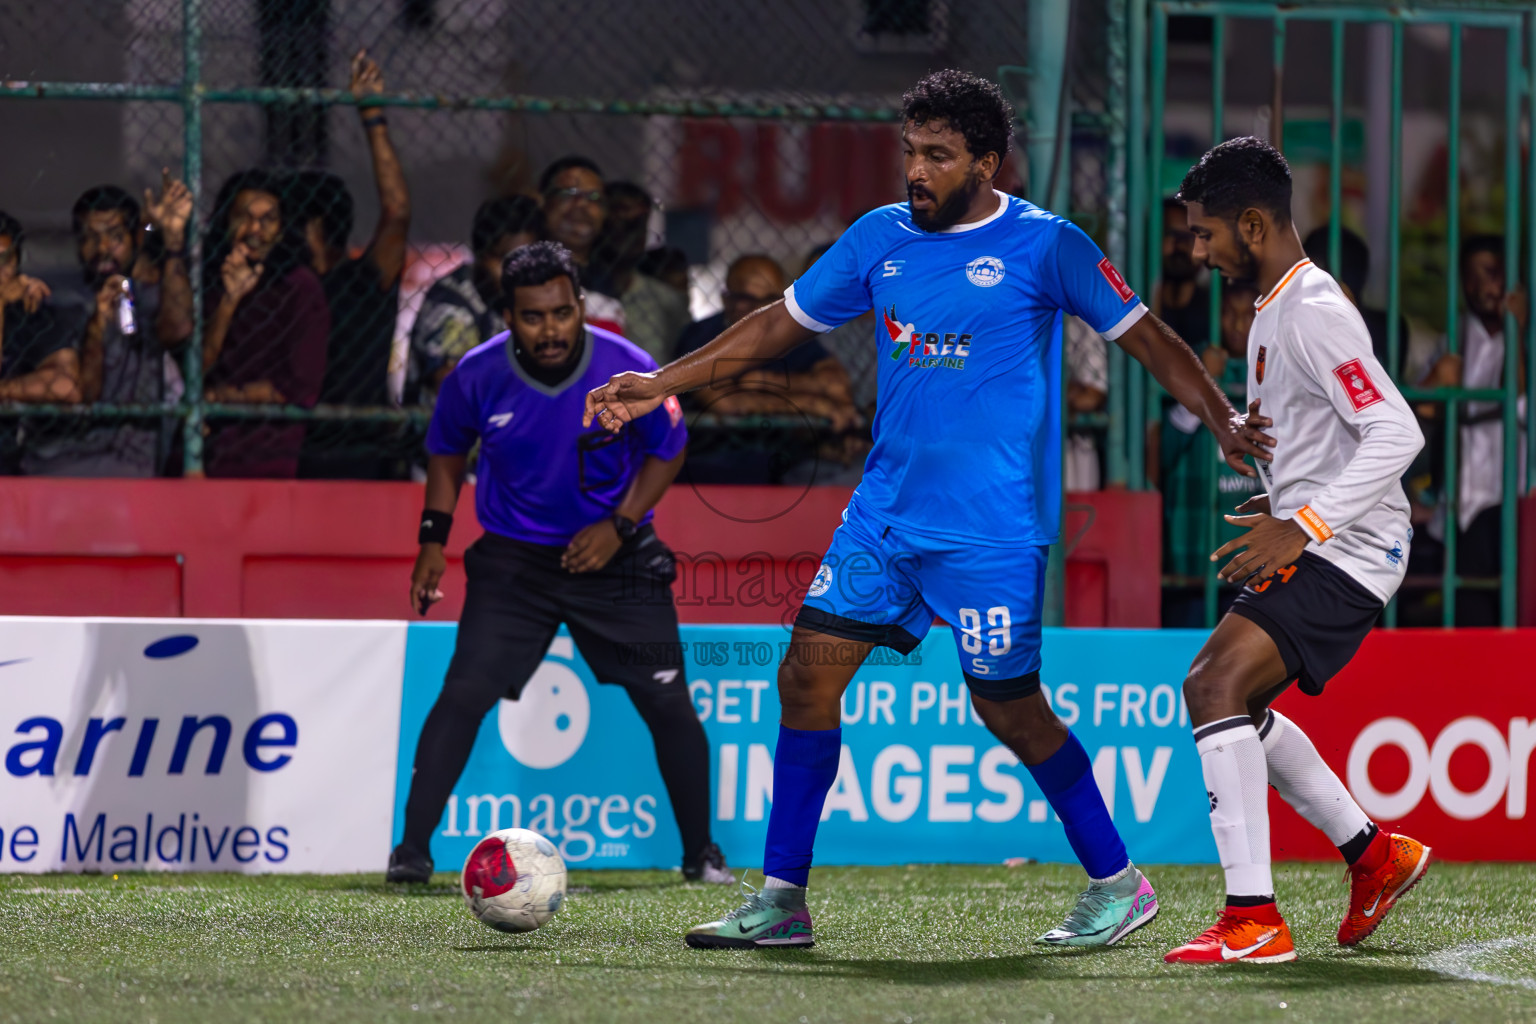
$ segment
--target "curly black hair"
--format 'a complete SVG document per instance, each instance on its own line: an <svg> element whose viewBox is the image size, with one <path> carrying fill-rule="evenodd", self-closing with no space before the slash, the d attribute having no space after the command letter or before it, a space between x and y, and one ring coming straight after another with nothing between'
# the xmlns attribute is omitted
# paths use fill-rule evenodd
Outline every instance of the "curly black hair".
<svg viewBox="0 0 1536 1024"><path fill-rule="evenodd" d="M972 73L952 68L929 73L903 96L903 122L921 125L931 120L941 120L961 134L971 155L978 159L990 152L997 154L1000 161L1008 155L1012 141L1015 111L996 84Z"/></svg>
<svg viewBox="0 0 1536 1024"><path fill-rule="evenodd" d="M1256 137L1241 137L1226 141L1209 150L1185 175L1176 198L1185 203L1201 203L1209 215L1231 220L1249 208L1261 208L1267 211L1281 224L1291 223L1292 176L1289 166L1282 154L1269 143Z"/></svg>
<svg viewBox="0 0 1536 1024"><path fill-rule="evenodd" d="M544 284L562 275L568 277L577 296L582 294L579 269L570 251L559 242L541 241L526 245L512 251L503 262L501 280L502 297L506 308L510 309L514 291L517 287L532 287Z"/></svg>

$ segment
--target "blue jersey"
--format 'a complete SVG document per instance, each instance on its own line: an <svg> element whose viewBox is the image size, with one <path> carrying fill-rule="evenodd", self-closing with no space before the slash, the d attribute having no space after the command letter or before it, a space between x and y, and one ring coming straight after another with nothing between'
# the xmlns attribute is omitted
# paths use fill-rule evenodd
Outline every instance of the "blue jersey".
<svg viewBox="0 0 1536 1024"><path fill-rule="evenodd" d="M1025 201L999 194L999 210L984 221L930 233L913 226L907 204L886 206L861 217L785 294L787 309L805 328L825 332L873 308L877 311L878 397L874 444L851 505L894 528L936 538L996 547L1056 543L1060 533L1062 419L1061 312L1072 313L1112 340L1128 329L1147 311L1098 247L1075 225Z"/></svg>
<svg viewBox="0 0 1536 1024"><path fill-rule="evenodd" d="M647 455L669 460L682 452L687 438L681 410L675 397L615 435L595 427L583 431L581 423L586 393L620 372L655 370L656 363L642 350L614 333L588 326L579 366L564 382L551 388L527 375L512 353L507 331L469 351L443 381L425 444L433 455L466 455L479 438L481 447L477 468L476 511L481 524L489 532L536 544L565 545L584 527L614 514Z"/></svg>

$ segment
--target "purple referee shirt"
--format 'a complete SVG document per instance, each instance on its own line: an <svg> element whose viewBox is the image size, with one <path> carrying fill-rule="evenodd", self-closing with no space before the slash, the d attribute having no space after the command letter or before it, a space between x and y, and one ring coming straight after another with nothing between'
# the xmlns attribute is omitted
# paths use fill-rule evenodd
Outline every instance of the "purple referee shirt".
<svg viewBox="0 0 1536 1024"><path fill-rule="evenodd" d="M586 393L622 371L653 371L657 365L644 351L612 332L589 326L577 370L560 385L549 387L528 376L511 352L510 332L504 332L468 352L444 380L433 413L425 447L434 455L467 455L477 438L482 444L477 468L476 511L482 526L492 533L531 543L564 546L584 527L613 515L647 456L670 460L683 450L687 438L682 413L675 397L614 435L594 427L584 430L581 425Z"/></svg>

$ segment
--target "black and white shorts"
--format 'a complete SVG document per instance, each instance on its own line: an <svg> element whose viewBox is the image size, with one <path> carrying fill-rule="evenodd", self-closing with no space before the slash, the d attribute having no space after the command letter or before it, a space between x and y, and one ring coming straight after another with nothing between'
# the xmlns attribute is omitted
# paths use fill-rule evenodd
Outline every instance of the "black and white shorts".
<svg viewBox="0 0 1536 1024"><path fill-rule="evenodd" d="M562 622L599 682L617 684L633 690L686 689L682 647L670 583L676 574L674 556L648 523L600 571L572 574L559 566L564 547L531 544L487 532L465 552L467 591L454 650L443 691L465 705L488 711L500 698L517 699L542 660Z"/></svg>
<svg viewBox="0 0 1536 1024"><path fill-rule="evenodd" d="M1315 554L1305 551L1293 566L1282 569L1268 579L1246 586L1229 611L1252 621L1270 636L1284 661L1287 682L1296 681L1304 693L1315 696L1322 692L1326 683L1351 660L1383 611L1382 601L1336 565Z"/></svg>

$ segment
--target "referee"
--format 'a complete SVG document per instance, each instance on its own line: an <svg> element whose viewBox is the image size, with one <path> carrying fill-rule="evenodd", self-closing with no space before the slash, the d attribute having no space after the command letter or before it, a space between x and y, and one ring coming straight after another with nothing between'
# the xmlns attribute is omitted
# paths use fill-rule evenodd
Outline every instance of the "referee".
<svg viewBox="0 0 1536 1024"><path fill-rule="evenodd" d="M687 433L675 400L635 422L640 429L618 435L580 428L586 393L619 372L657 368L645 353L616 334L585 325L578 267L568 249L543 241L514 250L502 269L503 316L510 329L468 352L443 382L427 435L428 479L411 590L412 608L422 614L444 595L437 589L446 568L444 550L471 449L480 441L475 511L486 531L466 552L467 590L453 659L418 742L402 840L389 857L388 881L425 883L433 871L429 842L472 748L482 720L501 698L517 700L563 622L600 682L623 685L648 728L681 834L684 878L725 883L733 880L709 834L709 748L689 695L670 584L675 574L673 555L653 531L651 511L676 476L684 456Z"/></svg>

